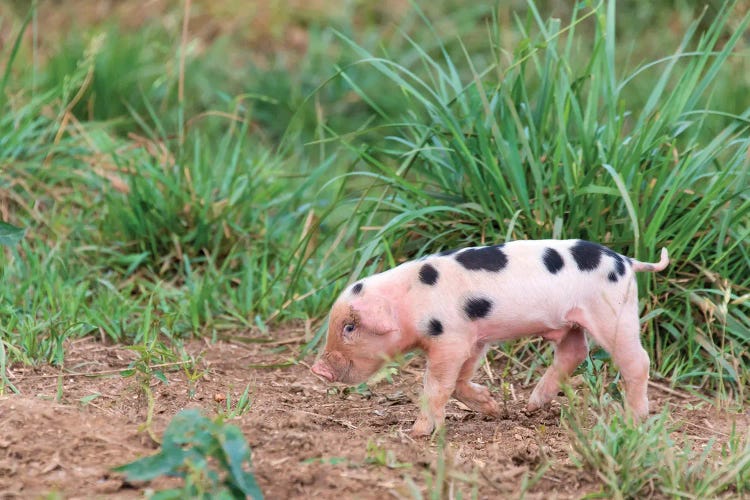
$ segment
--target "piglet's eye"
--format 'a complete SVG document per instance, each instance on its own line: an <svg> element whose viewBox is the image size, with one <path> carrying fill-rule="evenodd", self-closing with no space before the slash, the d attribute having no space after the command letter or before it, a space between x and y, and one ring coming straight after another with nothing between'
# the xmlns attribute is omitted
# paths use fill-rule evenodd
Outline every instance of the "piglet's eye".
<svg viewBox="0 0 750 500"><path fill-rule="evenodd" d="M346 324L343 329L344 333L350 334L351 333L355 330L355 325L353 324Z"/></svg>

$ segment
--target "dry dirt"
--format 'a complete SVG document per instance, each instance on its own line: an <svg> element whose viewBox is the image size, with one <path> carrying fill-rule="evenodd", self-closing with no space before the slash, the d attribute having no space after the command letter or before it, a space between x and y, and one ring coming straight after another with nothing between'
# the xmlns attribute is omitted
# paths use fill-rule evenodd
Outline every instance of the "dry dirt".
<svg viewBox="0 0 750 500"><path fill-rule="evenodd" d="M425 492L435 475L439 448L436 441L412 440L407 433L417 412L423 366L420 357L410 361L392 380L376 383L366 395L325 386L309 372L305 362L282 368L257 368L258 364L277 365L292 358L301 346L294 344L242 344L193 341L186 349L198 357L198 379L191 383L182 368L166 372L170 384L152 380L155 405L152 429L159 437L173 415L183 408L198 407L213 416L228 391L234 402L250 383L254 402L247 413L230 421L242 429L252 449L255 473L266 498L411 498L410 483ZM0 396L0 498L32 498L56 491L67 497L139 498L148 489L165 487L165 480L149 484L130 484L110 468L155 452L157 446L143 428L148 407L135 379L118 374L136 355L120 346L107 346L89 338L67 343L65 368L11 366L9 378L21 393ZM525 474L530 476L547 462L551 465L544 478L533 486L525 498L576 498L601 489L592 474L576 469L569 459L569 441L559 422L559 404L529 416L522 410L530 390L521 380L512 380L506 416L493 422L452 402L448 407L447 457L453 491L461 490L466 498L476 483L480 498L518 498ZM750 425L750 416L722 413L690 396L650 387L653 412L669 404L672 416L695 442L704 442L713 437L724 441L735 418L740 429ZM372 460L378 453L372 450L385 450L386 459Z"/></svg>

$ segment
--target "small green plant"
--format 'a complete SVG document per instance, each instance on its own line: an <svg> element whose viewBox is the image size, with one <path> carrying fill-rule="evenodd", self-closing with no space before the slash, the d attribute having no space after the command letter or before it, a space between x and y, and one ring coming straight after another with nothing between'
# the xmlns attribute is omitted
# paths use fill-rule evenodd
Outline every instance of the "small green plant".
<svg viewBox="0 0 750 500"><path fill-rule="evenodd" d="M150 306L145 316L141 331L138 335L139 343L126 348L139 354L129 365L127 369L121 371L122 377L134 377L147 402L146 422L142 425L154 441L159 442L151 428L154 407L155 403L153 393L151 389L151 382L154 377L165 385L169 382L162 368L185 364L180 361L176 361L177 355L159 339L158 331L151 322Z"/></svg>
<svg viewBox="0 0 750 500"><path fill-rule="evenodd" d="M250 391L250 384L248 384L239 399L233 404L232 401L231 391L227 391L226 397L223 405L220 406L218 412L223 418L228 420L242 416L249 411L252 406L253 400Z"/></svg>
<svg viewBox="0 0 750 500"><path fill-rule="evenodd" d="M600 348L593 351L577 369L580 374L583 381L588 389L599 398L611 399L620 402L624 401L618 384L619 380L619 372L615 372L614 376L609 376L609 369L611 366L611 355L603 349Z"/></svg>
<svg viewBox="0 0 750 500"><path fill-rule="evenodd" d="M334 466L343 465L350 467L356 467L357 465L350 462L348 458L342 457L332 456L334 457L315 457L307 459L302 461L302 463L307 464L312 464L316 463Z"/></svg>
<svg viewBox="0 0 750 500"><path fill-rule="evenodd" d="M63 398L64 392L63 378L62 375L58 375L57 380L56 391L55 402L60 403L61 403Z"/></svg>
<svg viewBox="0 0 750 500"><path fill-rule="evenodd" d="M0 340L0 395L1 397L4 393L6 385L11 391L15 393L19 393L18 389L12 384L8 378L6 370L7 370L7 358L5 344L5 340Z"/></svg>
<svg viewBox="0 0 750 500"><path fill-rule="evenodd" d="M202 378L208 373L208 369L201 361L203 354L202 352L196 355L189 353L182 344L176 345L182 364L182 371L188 383L189 398L191 399L195 396L196 390L196 382Z"/></svg>
<svg viewBox="0 0 750 500"><path fill-rule="evenodd" d="M367 444L365 463L380 466L387 467L393 469L410 467L413 465L409 463L402 463L397 460L394 452L387 449L383 446L378 445L375 441L369 440Z"/></svg>
<svg viewBox="0 0 750 500"><path fill-rule="evenodd" d="M166 499L189 498L243 498L262 499L263 495L251 470L251 451L240 429L235 426L223 423L221 417L211 421L197 410L191 409L178 413L171 421L164 434L161 450L153 456L141 458L123 466L117 467L115 471L124 473L129 480L148 481L163 475L176 476L184 479L183 487L159 492L154 498Z"/></svg>
<svg viewBox="0 0 750 500"><path fill-rule="evenodd" d="M356 386L348 387L343 390L343 395L354 393L359 395L366 399L372 398L372 392L367 382L363 382Z"/></svg>
<svg viewBox="0 0 750 500"><path fill-rule="evenodd" d="M405 477L406 485L412 497L416 500L423 500L427 498L431 500L453 499L458 500L465 498L479 499L479 486L478 473L476 469L470 474L465 474L455 468L453 464L453 455L447 443L445 426L441 428L432 435L437 444L435 461L433 467L423 472L426 489L426 495L424 495L411 477ZM461 485L467 486L471 489L465 497Z"/></svg>

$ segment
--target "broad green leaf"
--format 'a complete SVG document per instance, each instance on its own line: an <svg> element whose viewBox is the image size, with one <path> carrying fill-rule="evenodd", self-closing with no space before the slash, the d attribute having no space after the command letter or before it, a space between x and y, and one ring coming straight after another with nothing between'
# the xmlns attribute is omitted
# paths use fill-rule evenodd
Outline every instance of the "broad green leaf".
<svg viewBox="0 0 750 500"><path fill-rule="evenodd" d="M4 245L9 246L17 244L23 237L26 229L19 228L11 225L4 222L0 222L0 245Z"/></svg>
<svg viewBox="0 0 750 500"><path fill-rule="evenodd" d="M250 450L241 431L237 427L208 419L197 410L192 409L183 411L174 416L164 434L161 450L155 455L143 458L115 469L116 471L125 473L130 480L150 480L162 475L169 475L185 478L186 486L179 494L191 496L195 493L195 487L199 486L214 498L244 498L263 499L262 493L252 473L245 470L245 465L250 466ZM165 498L173 498L172 493L176 489L163 492Z"/></svg>
<svg viewBox="0 0 750 500"><path fill-rule="evenodd" d="M151 456L142 458L128 464L114 468L115 471L124 473L129 480L146 481L151 480L162 475L173 475L177 473L177 468L184 463L184 453L179 449L173 449L168 453L160 452Z"/></svg>
<svg viewBox="0 0 750 500"><path fill-rule="evenodd" d="M166 384L170 384L166 376L162 370L154 370L153 374L157 379Z"/></svg>
<svg viewBox="0 0 750 500"><path fill-rule="evenodd" d="M176 488L174 489L164 490L156 492L148 498L152 500L179 500L185 498L185 492L182 490Z"/></svg>
<svg viewBox="0 0 750 500"><path fill-rule="evenodd" d="M232 425L225 425L223 436L219 439L227 459L233 480L243 493L255 499L262 499L262 494L254 478L253 474L244 470L243 465L246 461L250 465L250 450L240 429Z"/></svg>

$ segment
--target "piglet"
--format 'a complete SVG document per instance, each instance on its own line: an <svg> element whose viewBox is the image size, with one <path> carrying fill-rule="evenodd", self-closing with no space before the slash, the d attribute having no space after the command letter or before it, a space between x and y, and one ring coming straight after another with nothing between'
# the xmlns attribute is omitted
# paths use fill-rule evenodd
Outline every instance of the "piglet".
<svg viewBox="0 0 750 500"><path fill-rule="evenodd" d="M472 409L496 417L499 408L487 388L470 382L490 343L539 335L555 344L554 359L531 394L527 408L532 411L542 407L557 395L562 383L588 355L586 332L610 354L620 370L625 387L627 406L637 419L648 415L647 382L649 371L649 357L641 345L635 272L663 270L669 263L667 249L662 249L659 263L645 263L621 255L599 244L581 240L522 240L499 245L468 248L445 252L402 264L390 270L361 280L344 290L332 307L325 350L310 370L328 382L360 383L376 372L387 359L414 349L421 349L427 356L427 368L424 378L425 404L411 431L414 436L428 435L444 423L446 404L451 395Z"/></svg>

